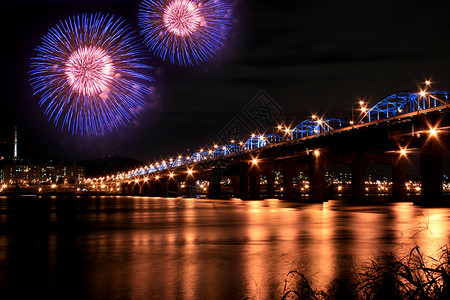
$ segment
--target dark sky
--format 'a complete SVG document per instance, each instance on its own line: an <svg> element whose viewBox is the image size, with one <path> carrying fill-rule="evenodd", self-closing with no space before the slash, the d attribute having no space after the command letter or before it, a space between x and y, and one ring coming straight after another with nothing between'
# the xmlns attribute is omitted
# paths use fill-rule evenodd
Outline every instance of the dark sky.
<svg viewBox="0 0 450 300"><path fill-rule="evenodd" d="M105 136L74 137L49 123L37 103L37 96L33 96L28 81L30 58L35 55L34 49L48 30L61 20L83 12L101 12L123 17L137 30L137 13L139 1L113 0L50 0L46 1L2 0L1 32L3 73L0 115L0 150L12 156L14 126L18 126L20 131L19 156L30 159L88 159L113 154L148 161L205 145L216 139L219 131L261 90L265 90L284 110L287 122L300 122L309 112L320 112L329 117L349 115L353 104L362 96L374 104L386 96L400 90L417 90L419 83L431 77L435 89L450 90L450 32L449 3L444 6L436 1L290 1L237 0L232 3L235 20L228 42L221 54L210 63L188 68L175 66L157 59L151 59L155 81L154 92L145 111L130 125Z"/></svg>

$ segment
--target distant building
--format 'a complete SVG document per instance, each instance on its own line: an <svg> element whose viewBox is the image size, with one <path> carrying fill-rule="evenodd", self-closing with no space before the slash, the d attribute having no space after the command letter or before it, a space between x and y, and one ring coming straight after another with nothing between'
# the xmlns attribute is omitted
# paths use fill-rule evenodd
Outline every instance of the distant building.
<svg viewBox="0 0 450 300"><path fill-rule="evenodd" d="M55 166L39 165L10 164L12 165L5 165L3 171L3 181L6 183L16 182L17 183L25 181L30 183L57 182L59 179L77 182L85 177L85 166L63 166L57 165Z"/></svg>

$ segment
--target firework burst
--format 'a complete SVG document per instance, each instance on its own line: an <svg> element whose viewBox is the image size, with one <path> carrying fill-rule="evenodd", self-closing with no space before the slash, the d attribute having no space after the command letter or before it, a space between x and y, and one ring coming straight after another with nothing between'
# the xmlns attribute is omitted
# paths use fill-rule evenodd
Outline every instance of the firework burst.
<svg viewBox="0 0 450 300"><path fill-rule="evenodd" d="M227 37L227 33L231 25L231 7L219 0L145 0L140 4L139 21L139 25L143 36L147 45L154 54L164 60L168 57L172 63L176 63L187 66L201 63L209 60L223 45Z"/></svg>
<svg viewBox="0 0 450 300"><path fill-rule="evenodd" d="M124 24L123 19L116 19L112 16L97 14L91 15L83 14L62 21L50 30L47 35L43 37L42 44L36 48L37 56L31 60L31 83L35 94L41 94L39 102L40 106L45 108L45 113L55 125L67 130L74 135L103 134L108 131L113 131L124 125L129 124L143 107L146 99L150 92L149 85L152 80L147 74L150 68L143 62L146 58L144 51L135 40L129 26Z"/></svg>

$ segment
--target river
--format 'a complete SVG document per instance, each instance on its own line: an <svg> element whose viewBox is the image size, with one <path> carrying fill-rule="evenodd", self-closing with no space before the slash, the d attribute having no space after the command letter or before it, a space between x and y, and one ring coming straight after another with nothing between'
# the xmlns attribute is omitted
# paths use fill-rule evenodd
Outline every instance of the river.
<svg viewBox="0 0 450 300"><path fill-rule="evenodd" d="M398 255L405 255L416 245L431 256L442 244L447 244L450 233L450 208L423 208L408 202L395 203L355 204L337 200L314 204L302 204L272 199L260 201L158 198L142 197L106 197L0 199L0 299L23 299L30 296L42 299L281 299L287 273L294 269L313 279L316 288L324 287L340 274L351 272L352 268L390 251Z"/></svg>

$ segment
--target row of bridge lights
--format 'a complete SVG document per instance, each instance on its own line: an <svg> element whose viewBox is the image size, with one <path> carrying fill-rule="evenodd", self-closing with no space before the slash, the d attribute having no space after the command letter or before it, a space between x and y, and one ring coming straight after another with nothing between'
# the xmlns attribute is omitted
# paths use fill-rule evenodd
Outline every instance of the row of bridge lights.
<svg viewBox="0 0 450 300"><path fill-rule="evenodd" d="M360 100L358 103L360 107L359 110L361 111L360 118L358 124L362 121L369 111L366 103L364 100ZM285 137L290 135L294 130L287 126L279 125L275 128L283 132ZM121 173L114 176L114 175L103 178L98 178L101 180L108 179L122 179L122 180L126 178L126 173ZM432 85L430 79L425 81L426 88L418 93L420 96L425 97L427 93L427 89ZM323 124L323 119L314 114L310 117L319 125ZM166 161L163 161L160 165L159 161L144 168L145 169L156 166L156 169L163 165L167 165ZM429 131L430 137L437 137L438 130L430 126L430 130ZM407 147L400 147L399 152L400 156L406 156L408 152ZM259 161L257 157L251 159L252 165L257 165ZM143 168L139 168L132 171L128 172L128 174L136 173L142 170ZM317 158L320 154L320 151L316 149L312 152ZM350 125L354 125L355 122L353 118L353 107L352 109L352 120L349 121ZM188 168L187 173L189 175L193 175L193 170ZM258 137L261 141L265 139L264 135L259 134ZM208 154L212 155L213 151L212 148L207 150ZM219 144L214 144L213 147L214 150L219 148ZM169 177L173 179L174 175L173 172L169 172ZM237 143L241 146L244 146L244 141L240 141ZM236 144L236 140L230 140L231 144ZM254 138L257 136L254 132L250 137ZM177 160L181 161L182 157L183 156L179 155ZM169 161L171 165L174 160L170 157ZM204 148L200 149L200 153L205 152ZM189 160L193 156L186 156L186 159ZM159 180L159 175L155 175L155 179ZM227 147L223 145L223 150L227 150ZM194 159L194 163L199 160ZM399 110L400 114L402 112Z"/></svg>

